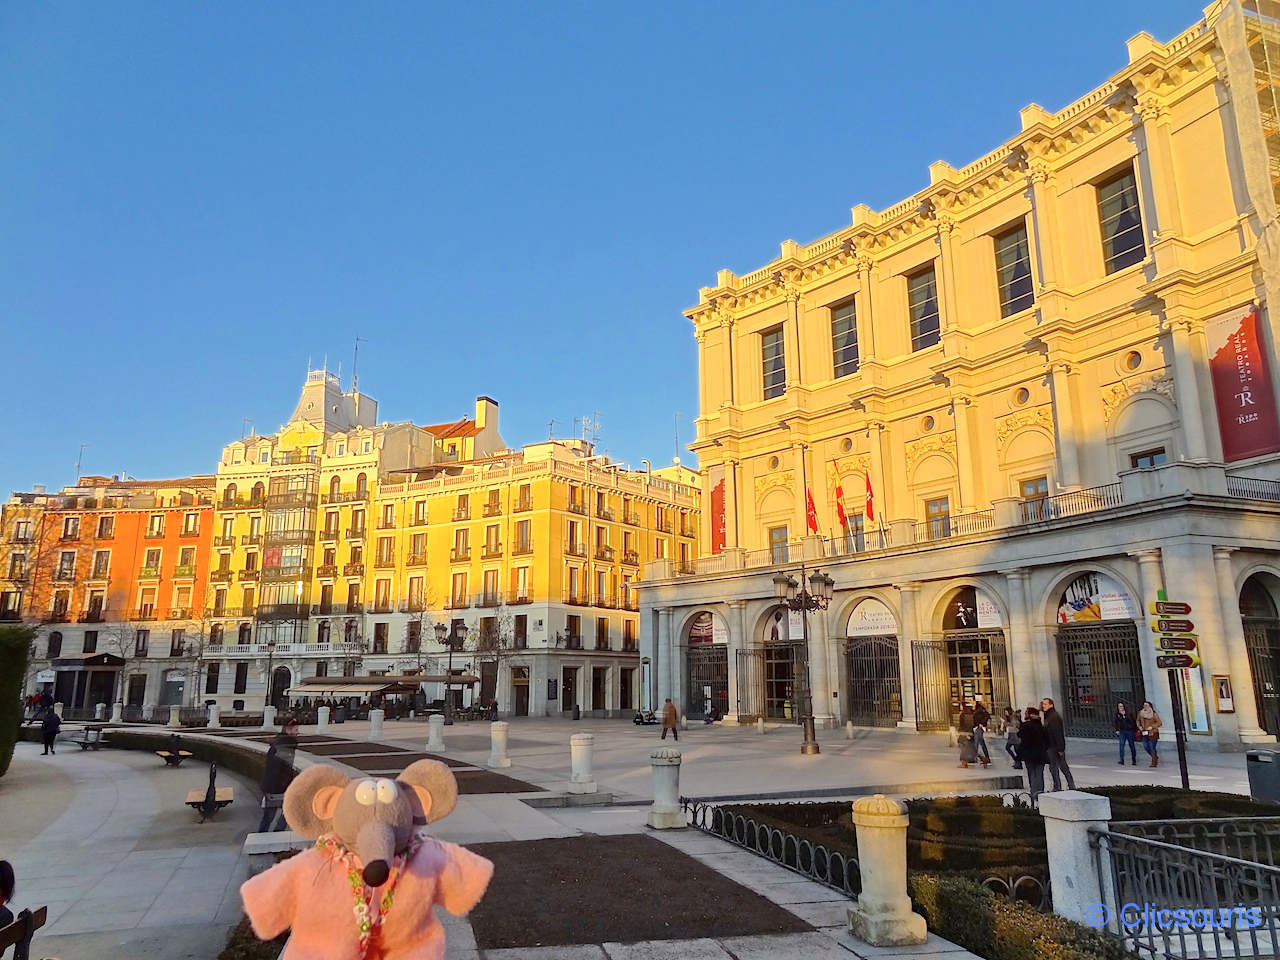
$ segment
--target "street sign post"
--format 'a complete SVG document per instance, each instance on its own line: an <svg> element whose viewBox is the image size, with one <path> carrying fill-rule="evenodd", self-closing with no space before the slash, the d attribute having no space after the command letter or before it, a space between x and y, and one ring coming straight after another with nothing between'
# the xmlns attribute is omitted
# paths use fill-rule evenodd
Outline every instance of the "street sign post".
<svg viewBox="0 0 1280 960"><path fill-rule="evenodd" d="M1170 616L1185 616L1191 612L1191 605L1179 602L1158 601L1150 604L1149 607L1150 613L1157 615Z"/></svg>
<svg viewBox="0 0 1280 960"><path fill-rule="evenodd" d="M1166 619L1162 618L1151 621L1152 629L1161 633L1189 633L1194 631L1195 627L1193 621L1182 619Z"/></svg>
<svg viewBox="0 0 1280 960"><path fill-rule="evenodd" d="M1157 668L1162 669L1189 669L1200 665L1199 657L1192 653L1172 653L1157 655Z"/></svg>
<svg viewBox="0 0 1280 960"><path fill-rule="evenodd" d="M1192 653L1157 655L1157 667L1167 671L1176 742L1182 786L1185 791L1190 789L1186 755L1185 726L1180 669L1199 666L1199 657ZM1195 626L1191 620L1157 618L1151 622L1152 629L1159 634L1191 634ZM1189 604L1168 600L1166 592L1162 589L1157 592L1157 601L1151 605L1153 614L1176 613L1184 616L1192 611ZM1167 638L1162 636L1157 638L1163 650L1165 642L1176 637Z"/></svg>
<svg viewBox="0 0 1280 960"><path fill-rule="evenodd" d="M1157 642L1158 649L1167 652L1191 652L1197 649L1196 637L1189 635L1181 636L1161 636Z"/></svg>

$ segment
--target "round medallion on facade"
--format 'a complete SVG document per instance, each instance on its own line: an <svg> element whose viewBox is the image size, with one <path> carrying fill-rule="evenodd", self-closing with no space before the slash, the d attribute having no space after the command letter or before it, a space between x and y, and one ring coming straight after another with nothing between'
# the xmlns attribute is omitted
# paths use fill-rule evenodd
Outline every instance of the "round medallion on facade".
<svg viewBox="0 0 1280 960"><path fill-rule="evenodd" d="M772 456L769 461L769 465L770 469L777 469L780 464L780 458L776 456Z"/></svg>
<svg viewBox="0 0 1280 960"><path fill-rule="evenodd" d="M849 438L844 438L841 444L841 448L843 452L847 452L851 451L852 447L852 440Z"/></svg>
<svg viewBox="0 0 1280 960"><path fill-rule="evenodd" d="M1014 403L1019 406L1025 405L1030 400L1030 393L1028 389L1024 387L1017 389L1014 395Z"/></svg>
<svg viewBox="0 0 1280 960"><path fill-rule="evenodd" d="M1130 370L1136 370L1141 366L1142 360L1141 354L1137 351L1131 351L1126 355L1125 362L1125 366Z"/></svg>
<svg viewBox="0 0 1280 960"><path fill-rule="evenodd" d="M936 424L935 418L931 415L927 415L922 420L921 424L923 431L927 432L932 431Z"/></svg>

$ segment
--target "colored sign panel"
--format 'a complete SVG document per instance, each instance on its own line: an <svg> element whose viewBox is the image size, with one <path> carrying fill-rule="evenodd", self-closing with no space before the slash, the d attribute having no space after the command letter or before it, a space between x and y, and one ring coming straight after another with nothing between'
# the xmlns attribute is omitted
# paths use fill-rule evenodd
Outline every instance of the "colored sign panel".
<svg viewBox="0 0 1280 960"><path fill-rule="evenodd" d="M1186 714L1188 731L1196 733L1209 733L1208 712L1206 706L1201 670L1197 666L1191 669L1180 669L1177 674L1181 681L1183 702Z"/></svg>
<svg viewBox="0 0 1280 960"><path fill-rule="evenodd" d="M1210 369L1225 460L1231 462L1280 451L1280 426L1265 353L1261 341L1259 307L1251 306L1207 320L1205 330Z"/></svg>
<svg viewBox="0 0 1280 960"><path fill-rule="evenodd" d="M1150 613L1159 615L1174 616L1183 616L1191 613L1191 605L1180 602L1159 601L1149 604Z"/></svg>
<svg viewBox="0 0 1280 960"><path fill-rule="evenodd" d="M1188 633L1194 631L1195 627L1193 621L1182 619L1167 619L1162 618L1151 621L1151 625L1153 630L1163 633Z"/></svg>
<svg viewBox="0 0 1280 960"><path fill-rule="evenodd" d="M1161 637L1158 642L1157 647L1163 651L1174 652L1181 651L1186 652L1193 651L1197 649L1196 639L1191 636L1176 636L1172 637Z"/></svg>
<svg viewBox="0 0 1280 960"><path fill-rule="evenodd" d="M1069 584L1060 599L1057 618L1059 623L1077 623L1107 620L1134 619L1137 613L1127 591L1111 577L1101 572L1089 572L1079 576Z"/></svg>
<svg viewBox="0 0 1280 960"><path fill-rule="evenodd" d="M724 465L709 468L711 548L712 555L720 553L726 545L726 505L725 488L726 478Z"/></svg>
<svg viewBox="0 0 1280 960"><path fill-rule="evenodd" d="M892 611L878 599L869 598L859 602L851 614L846 631L846 636L893 636L897 634L897 623Z"/></svg>
<svg viewBox="0 0 1280 960"><path fill-rule="evenodd" d="M1194 654L1188 653L1159 654L1156 659L1158 669L1175 669L1197 667L1200 659Z"/></svg>

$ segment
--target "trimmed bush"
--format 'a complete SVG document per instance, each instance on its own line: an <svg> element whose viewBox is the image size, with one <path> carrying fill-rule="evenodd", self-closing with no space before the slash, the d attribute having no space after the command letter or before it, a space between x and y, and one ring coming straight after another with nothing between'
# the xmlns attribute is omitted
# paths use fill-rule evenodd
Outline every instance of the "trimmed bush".
<svg viewBox="0 0 1280 960"><path fill-rule="evenodd" d="M1110 797L1113 821L1185 819L1280 816L1280 804L1252 800L1249 796L1208 791L1186 791L1179 788L1147 785L1088 787L1087 792Z"/></svg>
<svg viewBox="0 0 1280 960"><path fill-rule="evenodd" d="M31 644L36 632L34 628L20 625L5 625L0 628L0 776L4 775L10 766L22 719L22 691L26 676Z"/></svg>
<svg viewBox="0 0 1280 960"><path fill-rule="evenodd" d="M972 880L960 877L913 873L908 875L908 890L914 910L924 917L931 932L989 960L1128 960L1136 955L1125 950L1121 942L1089 928L1037 910L1023 903L994 895Z"/></svg>

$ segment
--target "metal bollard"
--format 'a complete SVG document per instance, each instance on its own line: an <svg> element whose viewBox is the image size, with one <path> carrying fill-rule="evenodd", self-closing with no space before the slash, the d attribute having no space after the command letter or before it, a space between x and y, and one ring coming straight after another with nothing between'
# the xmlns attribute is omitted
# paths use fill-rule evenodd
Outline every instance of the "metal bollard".
<svg viewBox="0 0 1280 960"><path fill-rule="evenodd" d="M589 733L572 734L570 739L571 753L571 775L567 791L574 794L587 794L597 792L598 787L593 778L592 770L594 735Z"/></svg>
<svg viewBox="0 0 1280 960"><path fill-rule="evenodd" d="M646 823L656 829L678 829L687 827L686 819L679 805L679 780L682 757L679 749L662 747L650 753L653 790L653 801Z"/></svg>
<svg viewBox="0 0 1280 960"><path fill-rule="evenodd" d="M369 711L369 738L375 740L381 738L383 733L384 710L375 708Z"/></svg>
<svg viewBox="0 0 1280 960"><path fill-rule="evenodd" d="M491 752L486 765L491 768L505 768L511 766L511 761L508 755L508 738L509 724L505 721L495 721L490 724L491 740Z"/></svg>
<svg viewBox="0 0 1280 960"><path fill-rule="evenodd" d="M443 736L444 719L443 715L437 714L433 714L428 719L428 738L426 746L428 750L441 750L445 749L445 744Z"/></svg>

